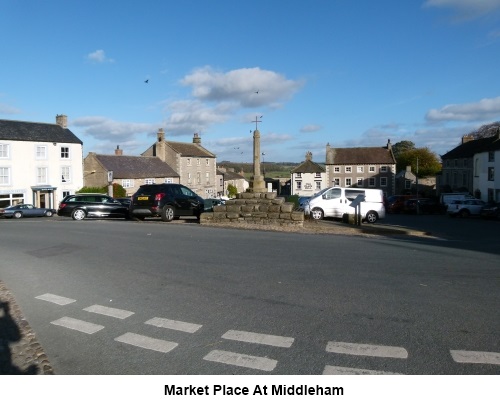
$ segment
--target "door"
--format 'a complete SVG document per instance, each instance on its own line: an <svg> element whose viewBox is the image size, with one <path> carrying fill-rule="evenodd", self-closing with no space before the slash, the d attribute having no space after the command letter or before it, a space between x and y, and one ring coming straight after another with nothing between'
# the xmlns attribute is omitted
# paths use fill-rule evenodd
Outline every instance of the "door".
<svg viewBox="0 0 500 405"><path fill-rule="evenodd" d="M345 211L345 199L342 194L342 189L338 188L333 188L324 193L323 198L323 209L325 217L341 217Z"/></svg>

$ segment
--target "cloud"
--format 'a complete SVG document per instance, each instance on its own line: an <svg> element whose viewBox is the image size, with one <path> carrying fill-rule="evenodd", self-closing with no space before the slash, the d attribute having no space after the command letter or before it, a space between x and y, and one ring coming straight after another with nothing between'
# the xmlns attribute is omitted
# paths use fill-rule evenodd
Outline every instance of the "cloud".
<svg viewBox="0 0 500 405"><path fill-rule="evenodd" d="M303 82L287 79L282 75L275 72L258 68L245 68L224 72L217 71L209 67L203 67L195 70L181 80L181 84L192 87L192 94L195 98L206 101L213 102L229 101L237 104L245 108L251 108L261 106L270 106L279 107L284 100L290 99L295 92L302 87Z"/></svg>
<svg viewBox="0 0 500 405"><path fill-rule="evenodd" d="M314 124L304 125L300 130L300 132L305 133L317 132L321 130L322 128L322 126Z"/></svg>
<svg viewBox="0 0 500 405"><path fill-rule="evenodd" d="M21 112L21 110L15 107L2 103L0 103L0 114L13 115L22 113Z"/></svg>
<svg viewBox="0 0 500 405"><path fill-rule="evenodd" d="M474 103L458 104L454 104L446 105L439 109L431 109L426 115L426 119L431 122L446 121L479 121L497 118L500 117L500 97L494 98L486 98Z"/></svg>
<svg viewBox="0 0 500 405"><path fill-rule="evenodd" d="M113 63L114 61L113 59L109 58L106 57L104 50L97 50L93 52L92 52L87 55L87 59L95 63L104 63L108 62L109 63Z"/></svg>
<svg viewBox="0 0 500 405"><path fill-rule="evenodd" d="M137 135L141 135L147 133L156 133L159 127L159 124L148 124L138 123L118 122L104 117L94 116L82 117L76 119L71 122L71 125L78 127L83 128L85 134L96 139L121 143L132 141Z"/></svg>
<svg viewBox="0 0 500 405"><path fill-rule="evenodd" d="M456 16L462 19L469 19L479 17L492 12L500 8L500 0L426 0L423 5L423 7L427 7L448 8L453 10Z"/></svg>

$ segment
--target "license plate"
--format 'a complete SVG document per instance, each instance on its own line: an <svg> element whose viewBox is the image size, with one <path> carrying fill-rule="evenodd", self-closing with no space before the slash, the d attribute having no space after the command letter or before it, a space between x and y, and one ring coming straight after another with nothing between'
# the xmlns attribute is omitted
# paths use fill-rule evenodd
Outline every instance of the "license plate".
<svg viewBox="0 0 500 405"><path fill-rule="evenodd" d="M140 196L139 195L138 200L148 200L148 197L146 196Z"/></svg>

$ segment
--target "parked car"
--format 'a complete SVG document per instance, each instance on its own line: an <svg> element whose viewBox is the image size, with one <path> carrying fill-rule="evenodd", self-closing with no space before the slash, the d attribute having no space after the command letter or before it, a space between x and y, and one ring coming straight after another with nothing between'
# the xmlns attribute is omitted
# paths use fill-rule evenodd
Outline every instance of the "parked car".
<svg viewBox="0 0 500 405"><path fill-rule="evenodd" d="M56 213L56 209L46 208L38 208L31 204L19 204L11 206L4 208L0 208L0 216L7 218L13 218L18 219L24 217L52 217Z"/></svg>
<svg viewBox="0 0 500 405"><path fill-rule="evenodd" d="M400 213L404 212L406 200L417 198L416 197L415 195L394 195L389 197L388 197L385 203L386 209L387 212L392 214L396 213Z"/></svg>
<svg viewBox="0 0 500 405"><path fill-rule="evenodd" d="M405 203L404 212L410 214L420 213L421 214L437 214L444 213L445 211L444 207L436 200L428 198L414 198L412 199L408 199Z"/></svg>
<svg viewBox="0 0 500 405"><path fill-rule="evenodd" d="M120 197L115 199L124 205L124 206L129 207L131 201L131 197Z"/></svg>
<svg viewBox="0 0 500 405"><path fill-rule="evenodd" d="M162 221L169 222L182 216L196 216L198 219L204 210L205 201L193 191L182 184L165 183L163 184L142 185L132 197L132 201L130 207L130 214L132 218L142 220L147 217L161 217Z"/></svg>
<svg viewBox="0 0 500 405"><path fill-rule="evenodd" d="M225 204L225 200L218 198L207 198L209 199L204 199L204 210L207 211L213 211L213 208L214 206L223 205Z"/></svg>
<svg viewBox="0 0 500 405"><path fill-rule="evenodd" d="M487 219L491 218L496 219L500 219L500 202L491 202L493 203L488 203L483 206L480 212L480 216L483 218Z"/></svg>
<svg viewBox="0 0 500 405"><path fill-rule="evenodd" d="M128 218L129 211L127 206L124 205L119 201L105 194L96 194L90 193L88 194L82 194L70 195L64 198L60 203L57 211L57 215L70 217L75 220L82 220L88 217L103 218L103 217L116 218Z"/></svg>
<svg viewBox="0 0 500 405"><path fill-rule="evenodd" d="M451 216L467 217L473 215L479 215L481 210L485 204L482 200L476 199L472 199L468 199L456 200L452 200L448 205L447 209L447 213Z"/></svg>

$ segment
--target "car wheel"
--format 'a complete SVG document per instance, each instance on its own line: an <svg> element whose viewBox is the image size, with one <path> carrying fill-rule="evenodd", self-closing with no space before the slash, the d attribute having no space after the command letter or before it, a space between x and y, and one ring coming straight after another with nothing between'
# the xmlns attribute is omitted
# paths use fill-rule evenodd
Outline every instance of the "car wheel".
<svg viewBox="0 0 500 405"><path fill-rule="evenodd" d="M169 206L165 206L162 211L161 217L162 221L166 222L170 222L173 220L175 216L173 207Z"/></svg>
<svg viewBox="0 0 500 405"><path fill-rule="evenodd" d="M374 223L378 220L378 216L376 212L374 211L370 211L366 214L365 221L369 223Z"/></svg>
<svg viewBox="0 0 500 405"><path fill-rule="evenodd" d="M23 215L22 212L18 211L19 212L15 212L13 215L13 218L18 219L22 218Z"/></svg>
<svg viewBox="0 0 500 405"><path fill-rule="evenodd" d="M82 209L78 208L74 210L73 211L71 215L71 216L73 220L81 220L85 219L86 215L86 212Z"/></svg>
<svg viewBox="0 0 500 405"><path fill-rule="evenodd" d="M53 212L51 211L47 211L45 214L46 217L51 217L53 216Z"/></svg>
<svg viewBox="0 0 500 405"><path fill-rule="evenodd" d="M324 217L324 213L322 209L318 208L314 208L313 210L312 208L311 215L312 219L317 220L322 220Z"/></svg>
<svg viewBox="0 0 500 405"><path fill-rule="evenodd" d="M466 218L470 216L470 212L466 209L459 211L459 216L463 218Z"/></svg>

